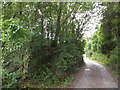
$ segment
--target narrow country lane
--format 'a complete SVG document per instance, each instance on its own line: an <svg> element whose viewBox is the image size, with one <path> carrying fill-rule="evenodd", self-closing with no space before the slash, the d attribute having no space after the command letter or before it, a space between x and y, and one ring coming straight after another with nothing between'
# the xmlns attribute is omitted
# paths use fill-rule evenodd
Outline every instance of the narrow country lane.
<svg viewBox="0 0 120 90"><path fill-rule="evenodd" d="M111 75L111 73L102 65L98 63L88 59L89 58L84 58L86 64L84 65L78 74L74 82L73 83L73 88L118 88L118 87L117 83Z"/></svg>

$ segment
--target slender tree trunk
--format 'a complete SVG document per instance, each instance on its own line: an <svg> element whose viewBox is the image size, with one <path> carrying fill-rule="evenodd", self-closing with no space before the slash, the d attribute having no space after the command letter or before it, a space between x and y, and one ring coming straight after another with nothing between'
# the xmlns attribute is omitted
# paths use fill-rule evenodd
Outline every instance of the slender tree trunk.
<svg viewBox="0 0 120 90"><path fill-rule="evenodd" d="M56 29L54 41L52 42L52 46L57 46L59 33L61 29L60 23L61 15L62 7L62 3L60 1L58 8L58 13L57 11L58 14L56 26Z"/></svg>
<svg viewBox="0 0 120 90"><path fill-rule="evenodd" d="M44 19L44 15L43 17L44 13L44 9L43 11L44 7L43 8L44 4L43 6L44 3L42 4L41 13L42 11L41 20L41 45L43 43L44 33L44 23L43 25Z"/></svg>

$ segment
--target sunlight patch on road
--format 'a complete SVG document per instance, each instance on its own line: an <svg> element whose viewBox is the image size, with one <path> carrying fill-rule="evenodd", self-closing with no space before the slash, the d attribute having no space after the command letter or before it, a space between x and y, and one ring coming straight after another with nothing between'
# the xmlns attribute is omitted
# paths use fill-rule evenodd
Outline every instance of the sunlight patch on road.
<svg viewBox="0 0 120 90"><path fill-rule="evenodd" d="M85 71L90 71L90 69L85 69Z"/></svg>

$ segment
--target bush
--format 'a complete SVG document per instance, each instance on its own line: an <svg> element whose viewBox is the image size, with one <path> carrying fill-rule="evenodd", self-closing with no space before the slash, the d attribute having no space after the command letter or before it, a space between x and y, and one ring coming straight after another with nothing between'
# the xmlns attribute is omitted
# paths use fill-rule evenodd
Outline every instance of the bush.
<svg viewBox="0 0 120 90"><path fill-rule="evenodd" d="M59 84L60 81L59 80L57 76L57 75L54 74L51 69L44 65L44 69L41 71L41 75L37 76L36 76L38 80L39 78L40 82L48 84Z"/></svg>
<svg viewBox="0 0 120 90"><path fill-rule="evenodd" d="M3 83L3 87L7 88L10 87L16 87L16 86L18 82L17 83L17 78L21 77L21 73L23 73L23 70L18 70L21 69L24 67L25 62L27 62L29 56L29 52L28 52L30 36L30 32L29 30L24 28L20 23L19 19L12 18L7 20L6 20L2 22L2 57L1 61L3 65L3 79L2 77Z"/></svg>
<svg viewBox="0 0 120 90"><path fill-rule="evenodd" d="M68 44L64 44L55 48L51 48L50 46L38 46L38 48L33 48L33 50L34 50L29 63L29 70L30 70L29 74L33 74L31 76L31 78L34 77L39 79L41 81L39 82L50 84L57 85L55 84L60 85L63 83L61 82L66 82L67 84L67 78L71 76L72 73L76 71L76 68L80 66L80 65L84 63L83 62L82 51L78 50L75 45L76 44L66 43ZM35 54L34 52L35 50Z"/></svg>
<svg viewBox="0 0 120 90"><path fill-rule="evenodd" d="M93 53L92 57L90 57L91 59L99 62L103 64L107 64L108 66L109 61L107 56L102 54L97 53Z"/></svg>
<svg viewBox="0 0 120 90"><path fill-rule="evenodd" d="M8 72L5 68L4 70L3 68L2 73L3 71L2 76L2 82L3 88L16 88L18 85L18 80L17 79L22 76L20 75L22 74L14 72L12 73Z"/></svg>
<svg viewBox="0 0 120 90"><path fill-rule="evenodd" d="M109 60L110 58L109 64L114 71L114 73L118 73L117 74L120 79L120 74L118 70L120 69L119 64L120 64L119 60L120 62L119 58L120 54L119 50L120 52L120 45L119 41L117 45L110 53L110 55Z"/></svg>

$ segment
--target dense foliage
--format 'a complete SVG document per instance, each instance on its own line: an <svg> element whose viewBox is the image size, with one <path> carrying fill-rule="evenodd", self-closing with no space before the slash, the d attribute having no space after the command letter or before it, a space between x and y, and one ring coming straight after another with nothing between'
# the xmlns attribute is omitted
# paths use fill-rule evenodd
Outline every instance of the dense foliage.
<svg viewBox="0 0 120 90"><path fill-rule="evenodd" d="M79 69L82 64L84 64L83 59L83 55L86 51L87 56L92 56L96 60L98 60L111 66L114 70L118 70L118 57L120 54L118 51L120 50L120 21L118 16L120 12L119 3L99 3L99 5L105 7L102 12L103 18L101 22L101 26L95 34L89 39L85 42L83 37L84 31L89 23L91 18L96 15L95 9L97 4L90 2L51 2L2 2L2 17L0 20L0 25L2 40L2 57L1 62L3 67L2 72L2 82L3 86L8 88L13 87L17 88L26 87L40 88L51 87L67 87L73 79L73 74ZM85 43L87 43L86 47L84 52Z"/></svg>
<svg viewBox="0 0 120 90"><path fill-rule="evenodd" d="M115 3L115 2L113 3L103 3L106 7L105 11L103 13L103 18L101 22L102 22L101 26L95 34L89 39L88 40L87 46L86 49L86 54L91 57L91 55L93 59L108 65L115 71L116 71L118 75L118 69L119 71L120 67L118 67L120 62L119 61L120 51L119 53L120 49L120 21L119 17L120 11L119 5L120 7L120 3Z"/></svg>
<svg viewBox="0 0 120 90"><path fill-rule="evenodd" d="M82 33L84 25L89 21L91 15L87 12L91 12L93 8L93 3L81 3L83 2L77 3L61 3L63 2L56 3L58 2L54 3L48 2L50 3L34 2L4 2L2 8L2 17L1 21L2 27L2 61L1 61L3 65L3 87L35 87L31 85L31 81L28 80L30 80L34 81L35 80L39 81L40 85L36 86L37 87L49 87L49 84L54 86L55 85L63 87L62 84L64 85L68 85L68 82L72 79L71 75L77 70L76 68L80 67L83 63L83 58L82 54L84 53L83 47L84 49L84 45L83 43L84 41L82 37L83 35ZM79 20L76 18L76 14L80 14L80 12L82 16ZM23 83L24 84L20 84L23 82L28 82L27 85Z"/></svg>

